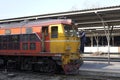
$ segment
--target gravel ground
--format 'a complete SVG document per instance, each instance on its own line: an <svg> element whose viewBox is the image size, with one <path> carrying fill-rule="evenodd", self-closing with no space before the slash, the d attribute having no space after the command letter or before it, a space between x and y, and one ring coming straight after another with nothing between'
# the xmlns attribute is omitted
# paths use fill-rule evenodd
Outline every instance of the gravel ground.
<svg viewBox="0 0 120 80"><path fill-rule="evenodd" d="M80 76L76 75L55 75L47 74L49 75L45 74L36 73L28 72L24 73L26 72L6 72L8 73L1 71L0 72L0 80L84 80L86 79L81 79Z"/></svg>

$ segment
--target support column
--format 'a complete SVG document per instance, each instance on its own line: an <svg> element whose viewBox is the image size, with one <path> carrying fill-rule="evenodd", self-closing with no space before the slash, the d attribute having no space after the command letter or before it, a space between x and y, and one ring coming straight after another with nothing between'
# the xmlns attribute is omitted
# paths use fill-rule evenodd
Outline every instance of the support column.
<svg viewBox="0 0 120 80"><path fill-rule="evenodd" d="M99 42L98 37L98 33L96 37L97 39L96 38L97 44L97 52L99 52L99 43L98 45Z"/></svg>
<svg viewBox="0 0 120 80"><path fill-rule="evenodd" d="M100 14L97 13L99 12L95 12L95 13L101 21L102 24L104 28L105 34L107 39L108 45L108 64L110 64L110 34L109 29L110 31L110 26L105 22L104 21L104 20ZM106 29L107 26L107 31Z"/></svg>
<svg viewBox="0 0 120 80"><path fill-rule="evenodd" d="M114 46L114 36L112 36L112 46Z"/></svg>
<svg viewBox="0 0 120 80"><path fill-rule="evenodd" d="M93 47L93 36L89 37L91 38L91 47Z"/></svg>
<svg viewBox="0 0 120 80"><path fill-rule="evenodd" d="M108 48L108 64L110 64L110 34L109 29L110 31L110 26L108 26L108 31L107 36Z"/></svg>
<svg viewBox="0 0 120 80"><path fill-rule="evenodd" d="M93 34L95 35L95 39L97 44L97 52L99 52L99 43L98 45L99 42L98 37L98 33L95 33L97 34Z"/></svg>

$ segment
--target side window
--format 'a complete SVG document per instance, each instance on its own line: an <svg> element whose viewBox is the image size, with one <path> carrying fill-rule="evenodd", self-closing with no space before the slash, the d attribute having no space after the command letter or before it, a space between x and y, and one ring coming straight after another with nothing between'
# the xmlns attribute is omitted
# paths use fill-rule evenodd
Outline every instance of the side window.
<svg viewBox="0 0 120 80"><path fill-rule="evenodd" d="M8 36L3 36L3 40L2 38L3 42L7 42L8 40Z"/></svg>
<svg viewBox="0 0 120 80"><path fill-rule="evenodd" d="M39 40L37 36L34 34L30 34L30 41L38 41Z"/></svg>
<svg viewBox="0 0 120 80"><path fill-rule="evenodd" d="M51 29L51 38L58 38L58 26L52 26Z"/></svg>
<svg viewBox="0 0 120 80"><path fill-rule="evenodd" d="M33 31L31 27L27 28L26 29L26 34L29 34L33 32L31 31Z"/></svg>
<svg viewBox="0 0 120 80"><path fill-rule="evenodd" d="M27 34L23 34L22 37L22 41L26 41L24 42L29 41L29 35Z"/></svg>
<svg viewBox="0 0 120 80"><path fill-rule="evenodd" d="M36 44L34 43L30 43L30 50L35 50L36 48Z"/></svg>
<svg viewBox="0 0 120 80"><path fill-rule="evenodd" d="M2 43L0 43L0 51L2 48Z"/></svg>
<svg viewBox="0 0 120 80"><path fill-rule="evenodd" d="M8 40L11 40L11 42L19 42L20 38L19 35L14 35L9 37L12 38Z"/></svg>
<svg viewBox="0 0 120 80"><path fill-rule="evenodd" d="M2 36L0 36L0 44L2 41Z"/></svg>
<svg viewBox="0 0 120 80"><path fill-rule="evenodd" d="M23 43L22 46L23 51L24 50L28 50L28 43Z"/></svg>

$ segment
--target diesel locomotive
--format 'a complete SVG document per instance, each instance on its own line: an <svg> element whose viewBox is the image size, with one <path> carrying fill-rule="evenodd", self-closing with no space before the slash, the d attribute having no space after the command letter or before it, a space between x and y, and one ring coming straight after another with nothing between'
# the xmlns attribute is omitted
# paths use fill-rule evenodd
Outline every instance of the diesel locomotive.
<svg viewBox="0 0 120 80"><path fill-rule="evenodd" d="M51 73L56 73L63 72L66 74L70 74L74 73L78 71L80 66L83 63L82 58L79 52L79 48L80 42L79 38L77 36L77 27L73 24L72 20L68 19L54 19L50 20L39 20L23 22L17 22L0 24L0 61L1 61L0 65L4 66L4 68L11 69L15 68L16 69L25 70L29 70Z"/></svg>

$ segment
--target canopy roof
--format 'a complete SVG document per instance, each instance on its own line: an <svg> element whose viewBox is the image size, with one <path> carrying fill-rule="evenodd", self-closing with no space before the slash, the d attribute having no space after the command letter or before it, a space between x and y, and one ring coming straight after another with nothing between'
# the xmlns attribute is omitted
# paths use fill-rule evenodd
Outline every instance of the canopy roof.
<svg viewBox="0 0 120 80"><path fill-rule="evenodd" d="M107 23L109 25L120 25L120 6L113 6L111 7L98 8L92 9L80 10L74 11L62 12L58 13L54 13L48 14L38 15L30 16L22 17L7 19L0 20L0 23L13 22L17 22L25 20L29 20L44 19L52 19L65 18L74 20L75 22L76 23L80 26L78 27L82 27L93 26L91 27L96 26L102 26L102 25L101 21L102 22L99 16L101 16L103 18L103 22Z"/></svg>
<svg viewBox="0 0 120 80"><path fill-rule="evenodd" d="M101 8L89 9L84 10L70 11L66 12L54 13L48 14L38 15L30 16L22 17L7 19L0 20L0 24L4 24L8 23L19 22L27 20L29 21L33 21L37 19L37 20L48 19L60 19L62 18L71 19L77 24L79 28L89 28L92 30L99 28L97 27L103 26L99 29L104 29L104 26L118 26L114 28L116 28L116 30L119 30L120 26L119 28L120 22L120 6L113 6L111 7L105 7ZM91 26L93 28L90 28ZM119 31L114 31L117 32ZM95 28L96 26L97 28Z"/></svg>

